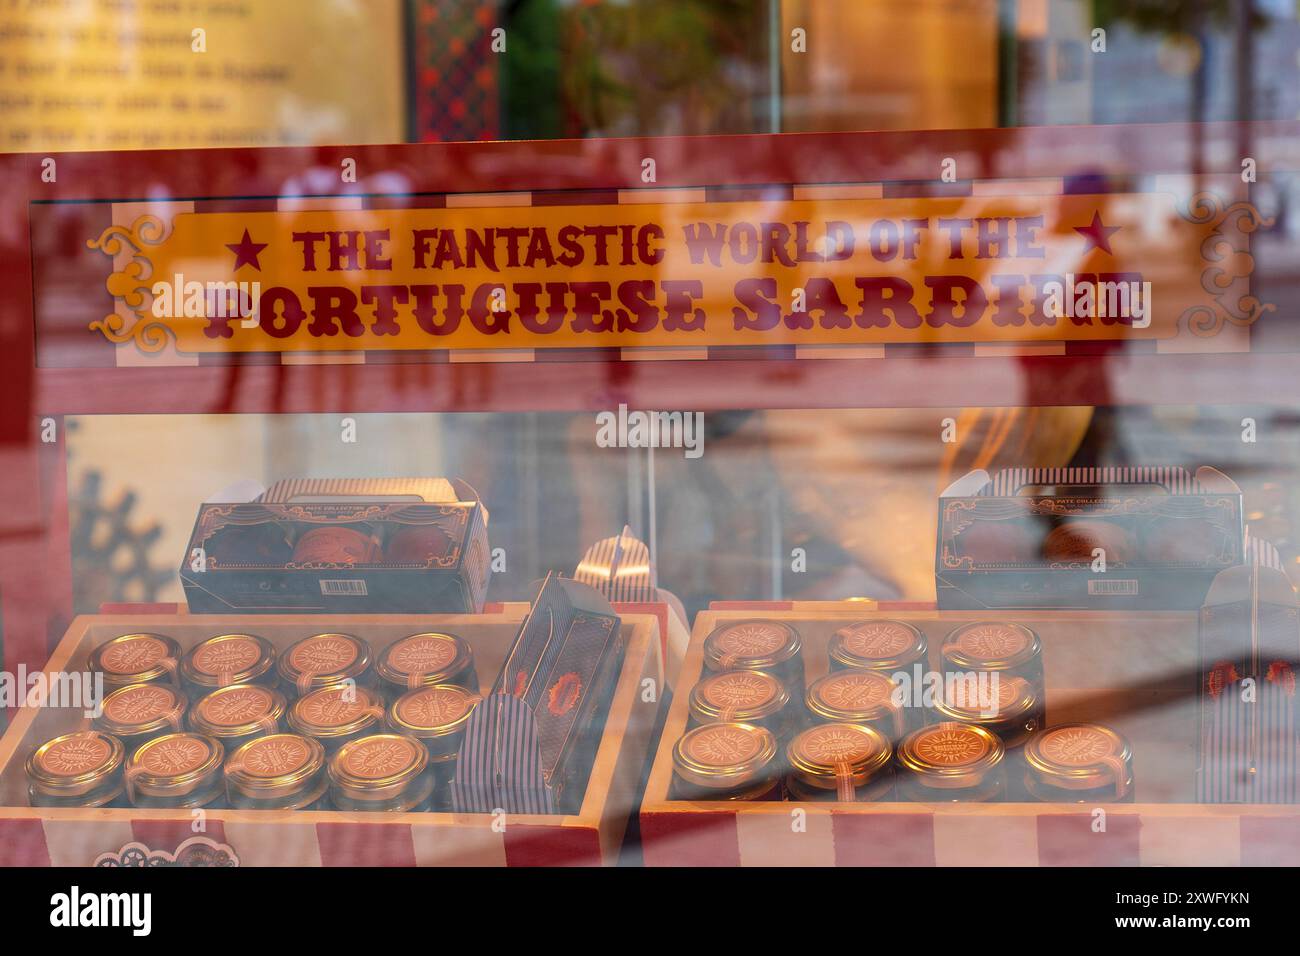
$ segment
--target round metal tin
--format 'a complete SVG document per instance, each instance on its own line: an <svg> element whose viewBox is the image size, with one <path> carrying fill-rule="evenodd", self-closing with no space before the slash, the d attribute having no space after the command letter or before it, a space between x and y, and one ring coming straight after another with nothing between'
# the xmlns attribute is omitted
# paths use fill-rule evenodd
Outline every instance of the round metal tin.
<svg viewBox="0 0 1300 956"><path fill-rule="evenodd" d="M390 687L403 691L426 685L457 684L475 692L479 690L474 672L474 659L471 647L465 640L455 635L441 632L424 632L403 638L386 647L378 656L375 669L379 677Z"/></svg>
<svg viewBox="0 0 1300 956"><path fill-rule="evenodd" d="M114 688L137 683L162 682L175 682L179 664L180 648L176 641L165 635L144 632L120 635L94 648L89 658L90 671L102 673L105 687Z"/></svg>
<svg viewBox="0 0 1300 956"><path fill-rule="evenodd" d="M355 805L368 805L391 810L406 809L426 799L432 791L433 781L428 773L429 759L428 751L421 741L407 735L383 733L363 737L343 745L329 760L328 773L336 805L340 798Z"/></svg>
<svg viewBox="0 0 1300 956"><path fill-rule="evenodd" d="M296 699L289 707L285 723L292 731L314 738L330 749L357 737L369 735L377 729L385 713L379 695L366 687L323 687Z"/></svg>
<svg viewBox="0 0 1300 956"><path fill-rule="evenodd" d="M182 808L204 806L218 798L222 792L222 765L226 754L220 740L199 733L179 732L154 738L138 747L127 760L125 771L127 786L132 802L138 806L161 806Z"/></svg>
<svg viewBox="0 0 1300 956"><path fill-rule="evenodd" d="M703 675L692 690L689 703L691 716L698 724L736 721L764 726L776 733L777 729L768 722L779 722L791 698L784 684L773 675L759 670L737 670Z"/></svg>
<svg viewBox="0 0 1300 956"><path fill-rule="evenodd" d="M833 670L811 684L805 693L805 705L810 715L818 721L864 723L881 728L893 741L902 737L905 726L904 708L895 698L896 684L881 671L862 668Z"/></svg>
<svg viewBox="0 0 1300 956"><path fill-rule="evenodd" d="M1041 641L1033 630L1017 623L992 621L969 623L956 628L946 636L942 649L945 664L952 668L971 670L1011 670L1023 667L1037 660L1041 653Z"/></svg>
<svg viewBox="0 0 1300 956"><path fill-rule="evenodd" d="M673 756L675 773L684 781L702 789L725 791L743 787L771 774L772 765L779 751L775 736L767 729L748 723L733 721L704 724L689 731L680 738L674 747Z"/></svg>
<svg viewBox="0 0 1300 956"><path fill-rule="evenodd" d="M841 627L834 632L828 646L828 654L832 668L863 668L882 671L893 671L908 667L927 658L927 640L923 632L907 622L892 620L870 620L852 623Z"/></svg>
<svg viewBox="0 0 1300 956"><path fill-rule="evenodd" d="M321 797L327 787L325 748L316 740L299 734L279 733L256 738L243 744L230 755L225 764L225 777L229 796L235 805L246 801L253 806L263 807L273 802L276 809L298 809L311 805Z"/></svg>
<svg viewBox="0 0 1300 956"><path fill-rule="evenodd" d="M26 760L26 771L32 795L35 800L91 807L104 805L121 794L125 756L124 744L114 736L97 730L85 730L58 736L39 745Z"/></svg>
<svg viewBox="0 0 1300 956"><path fill-rule="evenodd" d="M183 693L170 685L158 683L127 685L107 695L102 703L100 716L95 719L94 725L97 730L116 736L126 744L139 744L150 738L164 733L182 730L187 701Z"/></svg>
<svg viewBox="0 0 1300 956"><path fill-rule="evenodd" d="M1051 727L1036 733L1024 747L1024 761L1028 780L1067 790L1089 790L1113 786L1117 798L1125 798L1132 785L1132 750L1127 740L1116 731L1103 725L1088 723L1072 723Z"/></svg>
<svg viewBox="0 0 1300 956"><path fill-rule="evenodd" d="M423 740L433 756L456 752L472 712L482 698L458 685L444 684L417 688L401 696L390 705L387 716L389 726L397 733L404 734Z"/></svg>
<svg viewBox="0 0 1300 956"><path fill-rule="evenodd" d="M256 635L237 633L213 636L192 647L182 658L180 668L182 679L190 686L204 691L233 684L261 682L271 675L275 665L276 656L274 646L268 641Z"/></svg>
<svg viewBox="0 0 1300 956"><path fill-rule="evenodd" d="M793 627L783 622L770 620L747 620L725 623L715 628L704 640L704 655L706 666L713 671L739 669L776 670L799 655L802 648L801 638Z"/></svg>
<svg viewBox="0 0 1300 956"><path fill-rule="evenodd" d="M349 679L359 682L365 678L370 668L372 656L369 644L359 637L341 633L321 633L298 640L281 654L277 663L277 672L284 683L301 695L322 687L335 686Z"/></svg>
<svg viewBox="0 0 1300 956"><path fill-rule="evenodd" d="M1005 752L1004 745L996 735L984 728L951 721L945 721L922 728L906 736L897 748L897 762L900 768L913 776L926 787L937 789L958 789L979 786L991 774L1000 771Z"/></svg>
<svg viewBox="0 0 1300 956"><path fill-rule="evenodd" d="M802 785L816 790L834 792L841 800L854 801L859 789L869 784L889 768L893 753L891 742L878 730L864 724L848 722L832 722L805 729L791 741L786 752L790 775Z"/></svg>
<svg viewBox="0 0 1300 956"><path fill-rule="evenodd" d="M193 704L189 716L190 727L195 731L218 739L230 747L246 738L277 732L287 706L284 696L277 690L257 684L237 684L216 689Z"/></svg>

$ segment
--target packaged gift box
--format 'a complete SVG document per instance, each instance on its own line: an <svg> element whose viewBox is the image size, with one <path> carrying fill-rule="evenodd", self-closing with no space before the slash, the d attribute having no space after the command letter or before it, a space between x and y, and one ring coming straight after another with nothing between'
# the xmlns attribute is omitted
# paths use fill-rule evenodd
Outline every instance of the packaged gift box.
<svg viewBox="0 0 1300 956"><path fill-rule="evenodd" d="M1194 609L1200 606L1216 574L1242 562L1244 539L1240 487L1214 468L1200 467L1193 475L1180 468L1113 468L1009 469L994 476L976 469L954 483L940 496L936 561L937 602L942 609L1048 608L1133 609Z"/></svg>
<svg viewBox="0 0 1300 956"><path fill-rule="evenodd" d="M482 611L489 572L488 513L475 491L462 480L436 479L296 479L277 483L253 501L202 503L180 572L190 610L197 613L380 612L405 613L461 613Z"/></svg>

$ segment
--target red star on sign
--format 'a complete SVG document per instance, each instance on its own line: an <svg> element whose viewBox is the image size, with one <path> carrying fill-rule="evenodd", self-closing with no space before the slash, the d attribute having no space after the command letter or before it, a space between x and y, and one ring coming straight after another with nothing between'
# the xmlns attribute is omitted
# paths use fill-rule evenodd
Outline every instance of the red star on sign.
<svg viewBox="0 0 1300 956"><path fill-rule="evenodd" d="M1081 227L1077 226L1072 228L1088 240L1084 250L1085 254L1094 248L1098 248L1109 254L1113 254L1109 241L1110 236L1123 227L1115 226L1105 226L1102 221L1098 212L1094 211L1093 219L1089 225Z"/></svg>
<svg viewBox="0 0 1300 956"><path fill-rule="evenodd" d="M259 254L267 247L267 243L256 243L252 241L248 230L245 228L241 241L233 244L227 244L226 247L235 254L235 263L233 271L238 271L242 266L247 264L260 271Z"/></svg>

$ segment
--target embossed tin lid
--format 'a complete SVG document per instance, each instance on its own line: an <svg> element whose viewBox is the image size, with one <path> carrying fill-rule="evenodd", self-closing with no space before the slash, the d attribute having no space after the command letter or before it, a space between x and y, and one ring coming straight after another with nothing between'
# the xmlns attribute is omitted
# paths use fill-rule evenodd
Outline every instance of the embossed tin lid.
<svg viewBox="0 0 1300 956"><path fill-rule="evenodd" d="M134 797L140 795L152 797L183 797L219 782L225 751L219 740L199 733L179 732L158 737L146 742L136 749L127 760L125 772L128 785Z"/></svg>
<svg viewBox="0 0 1300 956"><path fill-rule="evenodd" d="M1049 785L1066 789L1093 789L1106 786L1115 786L1117 798L1125 796L1132 783L1132 752L1128 741L1116 731L1103 725L1090 723L1070 723L1047 728L1034 735L1025 747L1024 754L1028 774Z"/></svg>
<svg viewBox="0 0 1300 956"><path fill-rule="evenodd" d="M964 683L945 684L944 690L934 705L935 711L947 719L993 727L1025 718L1037 709L1039 701L1033 685L1025 678L1014 677L998 677L996 699L986 701L990 706L986 707L981 700L978 689L971 690Z"/></svg>
<svg viewBox="0 0 1300 956"><path fill-rule="evenodd" d="M704 788L728 790L759 780L769 768L778 752L776 737L764 728L748 723L732 721L704 724L689 731L680 738L674 748L673 755L675 771L681 779Z"/></svg>
<svg viewBox="0 0 1300 956"><path fill-rule="evenodd" d="M269 672L275 665L275 648L270 642L256 635L237 633L213 636L192 647L183 657L180 665L182 677L195 686L213 688L253 681Z"/></svg>
<svg viewBox="0 0 1300 956"><path fill-rule="evenodd" d="M156 683L126 685L112 692L103 699L100 716L94 722L97 730L123 737L136 737L154 732L176 731L181 729L187 704L185 696L170 685Z"/></svg>
<svg viewBox="0 0 1300 956"><path fill-rule="evenodd" d="M976 670L1000 670L1018 667L1038 657L1041 652L1041 643L1037 634L1029 628L1018 623L990 621L969 623L955 628L945 638L942 651L945 660L957 667Z"/></svg>
<svg viewBox="0 0 1300 956"><path fill-rule="evenodd" d="M828 653L831 660L847 668L868 668L876 670L893 670L908 666L925 658L927 651L927 640L924 633L910 623L894 620L867 620L844 625L835 631L828 645Z"/></svg>
<svg viewBox="0 0 1300 956"><path fill-rule="evenodd" d="M368 643L362 638L342 633L321 633L301 639L286 649L277 662L277 671L283 680L294 687L302 694L314 689L338 684L347 679L359 679L370 667L371 651Z"/></svg>
<svg viewBox="0 0 1300 956"><path fill-rule="evenodd" d="M415 738L401 734L383 733L363 737L344 744L330 759L328 766L329 778L340 793L354 800L380 801L400 795L419 778L428 767L429 755L423 743Z"/></svg>
<svg viewBox="0 0 1300 956"><path fill-rule="evenodd" d="M805 729L788 744L786 754L792 776L812 787L825 790L835 790L842 800L853 800L856 788L865 785L888 767L893 755L892 745L878 730L866 725L850 722L832 722Z"/></svg>
<svg viewBox="0 0 1300 956"><path fill-rule="evenodd" d="M746 722L760 720L778 713L789 703L790 694L783 684L772 675L760 670L735 670L703 675L693 688L690 697L690 713L700 723L735 721Z"/></svg>
<svg viewBox="0 0 1300 956"><path fill-rule="evenodd" d="M380 697L365 687L327 687L312 691L295 700L289 707L285 723L294 731L326 742L355 735L375 726L383 717L384 711Z"/></svg>
<svg viewBox="0 0 1300 956"><path fill-rule="evenodd" d="M388 724L397 732L419 738L432 748L441 751L445 745L454 749L464 731L474 709L482 700L481 694L473 693L458 685L440 684L411 690L394 701L388 711Z"/></svg>
<svg viewBox="0 0 1300 956"><path fill-rule="evenodd" d="M229 788L247 797L255 799L271 799L315 791L310 797L319 796L324 789L325 749L317 740L299 734L279 733L256 738L241 745L228 758L225 765L225 776Z"/></svg>
<svg viewBox="0 0 1300 956"><path fill-rule="evenodd" d="M926 786L942 789L958 789L977 785L1002 763L1005 753L1005 747L997 736L983 727L949 721L945 721L925 727L908 735L898 746L897 759L899 766L921 780Z"/></svg>
<svg viewBox="0 0 1300 956"><path fill-rule="evenodd" d="M36 791L52 797L74 797L83 795L109 784L124 769L125 749L121 741L114 736L97 730L84 730L55 737L38 746L27 758L26 771L30 783Z"/></svg>
<svg viewBox="0 0 1300 956"><path fill-rule="evenodd" d="M791 626L783 622L771 620L746 620L725 623L718 626L705 638L703 651L706 666L713 671L736 669L770 669L791 660L801 652L802 644L798 632Z"/></svg>
<svg viewBox="0 0 1300 956"><path fill-rule="evenodd" d="M220 739L236 738L258 733L270 733L275 731L286 710L286 698L278 691L261 685L249 684L237 684L216 689L195 703L190 712L189 720L192 730Z"/></svg>
<svg viewBox="0 0 1300 956"><path fill-rule="evenodd" d="M857 722L889 718L896 736L902 732L902 707L894 700L895 682L880 671L863 668L853 668L834 671L814 681L808 688L805 695L805 705L812 714L823 720Z"/></svg>
<svg viewBox="0 0 1300 956"><path fill-rule="evenodd" d="M117 687L129 684L173 679L179 666L180 648L176 641L165 635L144 632L120 635L96 647L89 657L89 670L103 673L105 685Z"/></svg>
<svg viewBox="0 0 1300 956"><path fill-rule="evenodd" d="M473 662L473 655L469 643L456 635L439 632L426 632L411 635L394 642L381 652L376 663L376 672L388 683L407 688L448 683Z"/></svg>

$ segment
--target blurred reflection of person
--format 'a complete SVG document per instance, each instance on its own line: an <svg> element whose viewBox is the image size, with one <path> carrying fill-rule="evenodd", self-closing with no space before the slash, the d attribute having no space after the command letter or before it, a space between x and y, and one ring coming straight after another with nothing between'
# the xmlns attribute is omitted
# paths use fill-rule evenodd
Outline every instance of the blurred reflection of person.
<svg viewBox="0 0 1300 956"><path fill-rule="evenodd" d="M933 601L937 497L949 483L974 468L1063 466L1074 462L1093 419L1092 407L1044 407L1031 408L820 409L708 412L704 456L689 461L676 449L655 452L656 548L659 584L675 592L692 612L717 599L788 599L840 599L853 596ZM583 542L608 535L628 514L627 498L609 493L627 480L628 458L593 446L591 417L577 416L571 421L569 446ZM954 418L956 442L941 441L941 421ZM791 569L793 548L805 549L807 571ZM633 531L645 535L645 522L632 515Z"/></svg>

